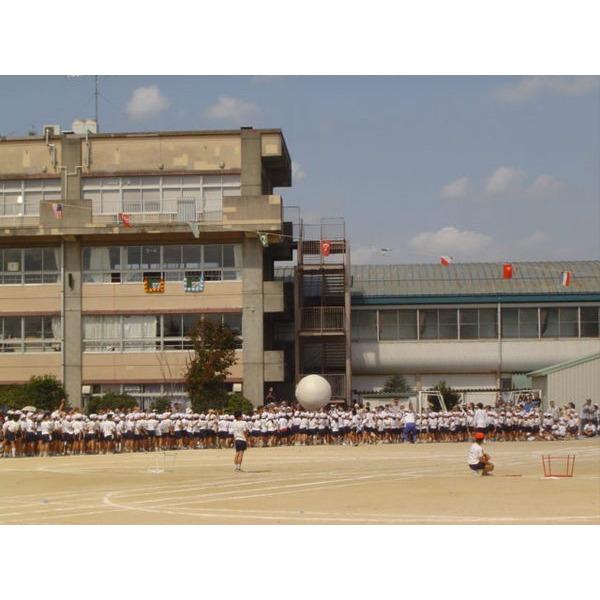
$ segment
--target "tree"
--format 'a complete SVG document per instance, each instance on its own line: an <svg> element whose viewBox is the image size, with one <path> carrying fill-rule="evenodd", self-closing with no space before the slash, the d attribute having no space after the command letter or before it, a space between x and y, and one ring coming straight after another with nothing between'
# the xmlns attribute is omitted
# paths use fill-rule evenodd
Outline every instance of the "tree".
<svg viewBox="0 0 600 600"><path fill-rule="evenodd" d="M29 381L23 384L11 385L3 387L0 391L0 405L4 405L12 409L19 409L29 405L33 405L38 409L50 411L57 409L67 398L63 385L53 376L49 375L44 375L40 376L32 376Z"/></svg>
<svg viewBox="0 0 600 600"><path fill-rule="evenodd" d="M29 381L25 384L25 393L28 397L30 401L36 408L46 410L54 410L58 408L62 402L66 400L67 396L63 386L54 376L47 375L41 376L32 376Z"/></svg>
<svg viewBox="0 0 600 600"><path fill-rule="evenodd" d="M433 389L440 392L443 398L445 403L448 410L451 410L458 404L460 397L458 394L452 391L452 388L447 386L445 381L439 381ZM439 400L434 397L430 397L429 402L435 404L435 411L440 411L442 406L439 406Z"/></svg>
<svg viewBox="0 0 600 600"><path fill-rule="evenodd" d="M151 410L160 413L169 412L171 409L171 400L167 397L160 397L152 402L151 406Z"/></svg>
<svg viewBox="0 0 600 600"><path fill-rule="evenodd" d="M227 393L225 382L229 370L236 362L235 352L237 337L228 327L206 320L198 322L190 335L192 341L193 355L188 362L185 378L187 391L195 412L204 412L209 409L223 409L227 402Z"/></svg>
<svg viewBox="0 0 600 600"><path fill-rule="evenodd" d="M387 379L383 389L384 392L389 392L406 393L410 391L410 387L403 376L399 374L396 374L391 376Z"/></svg>
<svg viewBox="0 0 600 600"><path fill-rule="evenodd" d="M244 414L249 415L254 412L254 408L250 401L244 397L241 393L237 392L229 395L224 411L228 414L233 414L237 411L240 411Z"/></svg>
<svg viewBox="0 0 600 600"><path fill-rule="evenodd" d="M100 397L90 397L86 404L86 410L88 414L96 413L104 410L115 411L122 411L135 408L138 404L137 400L133 397L127 394L116 394L112 392L108 392Z"/></svg>

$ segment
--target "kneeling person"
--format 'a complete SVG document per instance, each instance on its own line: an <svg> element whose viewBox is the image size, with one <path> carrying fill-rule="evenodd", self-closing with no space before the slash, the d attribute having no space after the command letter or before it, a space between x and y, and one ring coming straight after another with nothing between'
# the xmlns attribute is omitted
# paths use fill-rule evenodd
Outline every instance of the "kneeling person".
<svg viewBox="0 0 600 600"><path fill-rule="evenodd" d="M476 432L474 436L475 441L470 447L468 455L468 463L471 470L476 471L481 471L482 476L489 475L495 466L489 461L489 457L483 450L482 446L485 435L481 432Z"/></svg>

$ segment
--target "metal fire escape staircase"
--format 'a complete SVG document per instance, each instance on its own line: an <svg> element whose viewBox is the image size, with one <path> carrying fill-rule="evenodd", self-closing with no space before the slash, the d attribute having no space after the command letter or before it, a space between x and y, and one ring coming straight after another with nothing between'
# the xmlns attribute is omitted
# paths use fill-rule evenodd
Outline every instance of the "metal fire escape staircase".
<svg viewBox="0 0 600 600"><path fill-rule="evenodd" d="M351 347L350 294L351 283L349 246L345 236L345 224L343 219L323 219L320 224L312 225L300 223L297 247L297 265L295 269L295 364L296 384L304 375L316 373L329 380L332 390L332 401L350 404L352 399L351 370Z"/></svg>

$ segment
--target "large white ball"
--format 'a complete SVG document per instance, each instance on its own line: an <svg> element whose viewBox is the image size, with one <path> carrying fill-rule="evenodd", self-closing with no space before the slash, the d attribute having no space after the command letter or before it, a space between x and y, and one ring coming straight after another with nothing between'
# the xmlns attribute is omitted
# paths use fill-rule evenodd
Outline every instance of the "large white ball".
<svg viewBox="0 0 600 600"><path fill-rule="evenodd" d="M330 402L332 393L330 383L324 378L316 374L312 374L304 377L300 380L296 387L295 393L297 401L307 410L318 410L322 408Z"/></svg>

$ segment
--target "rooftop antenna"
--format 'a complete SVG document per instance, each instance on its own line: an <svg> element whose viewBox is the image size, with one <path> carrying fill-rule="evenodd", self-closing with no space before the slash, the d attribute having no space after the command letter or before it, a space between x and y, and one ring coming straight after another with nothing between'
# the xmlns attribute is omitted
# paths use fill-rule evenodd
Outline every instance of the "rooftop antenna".
<svg viewBox="0 0 600 600"><path fill-rule="evenodd" d="M98 133L100 131L99 122L98 99L99 97L99 81L98 74L94 76L95 89L94 93L95 103L95 120L97 125L97 129Z"/></svg>

